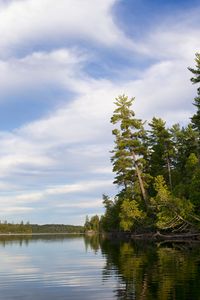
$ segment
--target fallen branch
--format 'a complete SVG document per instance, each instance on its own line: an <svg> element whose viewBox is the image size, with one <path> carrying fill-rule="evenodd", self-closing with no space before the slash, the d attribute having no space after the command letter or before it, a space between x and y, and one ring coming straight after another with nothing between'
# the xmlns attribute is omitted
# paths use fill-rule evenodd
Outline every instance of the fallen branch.
<svg viewBox="0 0 200 300"><path fill-rule="evenodd" d="M155 239L166 239L164 240L168 239L169 240L180 239L178 240L183 239L183 240L193 238L191 239L199 238L200 240L200 233L189 233L181 234L183 233L179 234L162 234L159 232L158 232L153 235L154 240Z"/></svg>

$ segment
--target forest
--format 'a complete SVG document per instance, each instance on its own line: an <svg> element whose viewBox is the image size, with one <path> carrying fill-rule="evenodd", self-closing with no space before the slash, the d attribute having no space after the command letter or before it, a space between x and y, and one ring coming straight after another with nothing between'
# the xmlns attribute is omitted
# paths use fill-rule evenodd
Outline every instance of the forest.
<svg viewBox="0 0 200 300"><path fill-rule="evenodd" d="M104 215L99 218L98 216L86 217L85 226L85 230L112 232L120 231L140 233L148 232L181 233L194 232L199 232L200 228L200 84L200 54L196 52L195 61L195 68L188 68L192 75L191 82L197 86L197 94L193 101L195 112L186 127L177 123L167 128L165 120L155 116L147 125L147 122L137 118L133 109L135 99L122 95L116 98L115 103L116 108L113 113L111 120L113 127L114 145L111 156L111 160L115 174L114 183L118 188L118 193L112 198L107 195L103 195L103 202L105 209Z"/></svg>
<svg viewBox="0 0 200 300"><path fill-rule="evenodd" d="M7 221L1 222L0 223L0 234L28 234L55 233L81 233L85 232L83 226L68 225L58 224L46 224L42 225L34 224L29 224L29 222L28 222L24 224L22 220L19 224L9 223Z"/></svg>

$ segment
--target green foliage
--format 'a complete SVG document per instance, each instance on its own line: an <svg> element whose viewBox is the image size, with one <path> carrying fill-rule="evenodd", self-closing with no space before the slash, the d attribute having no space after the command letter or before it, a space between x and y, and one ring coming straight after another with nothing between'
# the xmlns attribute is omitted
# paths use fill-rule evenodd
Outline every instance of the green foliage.
<svg viewBox="0 0 200 300"><path fill-rule="evenodd" d="M171 190L172 188L172 177L171 173L172 165L173 160L175 151L173 142L171 138L172 137L170 132L165 126L165 122L160 118L155 118L155 116L149 124L150 128L149 133L149 145L148 143L149 149L149 170L151 177L155 177L159 175L163 175ZM150 192L152 192L152 186Z"/></svg>
<svg viewBox="0 0 200 300"><path fill-rule="evenodd" d="M131 107L135 98L129 99L127 96L123 95L116 98L115 104L117 107L114 111L113 115L111 119L111 124L119 126L112 131L112 132L115 137L115 146L113 152L112 150L113 155L111 158L113 165L113 170L116 174L114 183L121 187L122 187L122 193L129 191L129 195L136 200L136 198L144 203L144 206L147 206L147 198L145 189L147 184L147 180L145 180L145 175L143 171L145 164L144 153L145 155L146 149L144 142L146 135L146 131L144 130L143 123L140 119L135 118L135 114ZM139 185L139 190L135 187Z"/></svg>
<svg viewBox="0 0 200 300"><path fill-rule="evenodd" d="M99 232L99 219L98 215L94 215L96 216L92 216L90 221L91 229L92 230L96 232Z"/></svg>
<svg viewBox="0 0 200 300"><path fill-rule="evenodd" d="M193 212L193 207L192 203L188 200L184 199L180 199L172 195L168 188L162 175L160 175L155 178L155 182L154 186L157 193L156 197L151 199L152 206L156 212L156 224L159 229L175 229L178 227L183 227L189 224L190 217Z"/></svg>
<svg viewBox="0 0 200 300"><path fill-rule="evenodd" d="M2 222L4 223L0 223L0 233L11 234L19 234L17 233L24 234L30 234L32 233L32 229L30 225L28 223L26 224L23 223L23 221L19 224L9 223L6 221Z"/></svg>
<svg viewBox="0 0 200 300"><path fill-rule="evenodd" d="M29 222L25 223L22 220L19 224L9 223L6 221L2 222L0 222L0 234L24 234L51 233L83 233L84 231L84 227L82 226L69 225L59 224L46 224L42 225L34 224L30 224Z"/></svg>
<svg viewBox="0 0 200 300"><path fill-rule="evenodd" d="M195 76L191 78L192 83L194 84L198 84L197 93L197 97L195 97L194 101L194 105L196 108L196 113L192 116L191 120L192 120L193 127L198 134L198 154L199 164L200 162L200 53L196 53L196 57L195 59L196 65L196 69L190 68L189 69L193 74Z"/></svg>
<svg viewBox="0 0 200 300"><path fill-rule="evenodd" d="M87 231L91 230L91 228L90 221L88 216L86 216L86 219L84 225L84 230Z"/></svg>
<svg viewBox="0 0 200 300"><path fill-rule="evenodd" d="M99 216L97 215L95 215L91 217L91 218L90 220L88 216L86 216L86 220L84 226L84 231L86 232L91 231L95 232L99 232L100 228L100 223Z"/></svg>
<svg viewBox="0 0 200 300"><path fill-rule="evenodd" d="M198 86L197 91L197 96L194 100L194 105L196 106L197 110L195 114L194 114L192 118L192 122L194 129L196 129L200 134L200 86ZM189 69L194 75L195 76L191 78L192 83L195 84L200 84L200 53L196 53L196 57L195 59L196 65L196 69L189 68Z"/></svg>
<svg viewBox="0 0 200 300"><path fill-rule="evenodd" d="M106 231L135 231L142 228L146 230L152 230L156 229L163 230L179 231L179 232L196 229L200 223L200 88L198 85L197 92L197 96L194 100L194 104L197 110L191 119L191 123L181 128L179 124L175 124L170 128L166 128L166 122L160 118L154 117L149 124L149 127L144 128L145 122L135 117L135 113L132 109L135 99L130 99L124 95L117 97L115 103L116 107L111 118L111 122L115 127L112 132L114 137L114 146L111 159L115 176L114 182L118 187L118 193L112 200L107 196L103 195L103 202L105 209L105 213L101 218L99 228ZM195 84L200 84L200 54L196 54L196 69L188 68L195 76L190 80ZM87 220L85 227L92 229L91 221Z"/></svg>
<svg viewBox="0 0 200 300"><path fill-rule="evenodd" d="M194 153L191 153L188 158L186 164L186 171L190 174L192 174L194 171L198 166L198 159Z"/></svg>
<svg viewBox="0 0 200 300"><path fill-rule="evenodd" d="M46 224L42 225L32 224L30 225L32 229L32 233L66 233L83 233L84 231L84 230L83 226L68 225L60 224Z"/></svg>
<svg viewBox="0 0 200 300"><path fill-rule="evenodd" d="M103 202L105 209L105 214L101 217L100 226L101 230L106 231L114 231L119 230L119 222L120 222L119 218L120 206L121 200L117 197L116 196L113 202L107 195L103 195Z"/></svg>
<svg viewBox="0 0 200 300"><path fill-rule="evenodd" d="M146 215L139 207L138 203L134 200L124 199L122 204L119 216L120 218L120 228L125 231L129 231L134 228L134 225L139 221L143 220L146 216Z"/></svg>
<svg viewBox="0 0 200 300"><path fill-rule="evenodd" d="M199 164L196 163L196 161L193 161L193 166L190 167L193 167L193 172L191 172L191 180L189 185L188 186L189 193L189 197L192 203L194 204L195 208L195 212L198 214L200 214L200 169ZM198 159L195 156L196 160Z"/></svg>

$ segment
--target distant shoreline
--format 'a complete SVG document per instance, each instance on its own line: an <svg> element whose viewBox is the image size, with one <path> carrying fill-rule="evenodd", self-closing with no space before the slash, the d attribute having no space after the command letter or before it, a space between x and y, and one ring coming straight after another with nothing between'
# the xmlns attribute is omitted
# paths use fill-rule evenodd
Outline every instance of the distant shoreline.
<svg viewBox="0 0 200 300"><path fill-rule="evenodd" d="M0 236L31 236L46 235L84 235L84 233L80 233L74 232L76 233L55 233L57 232L53 233L53 232L51 233L0 233Z"/></svg>

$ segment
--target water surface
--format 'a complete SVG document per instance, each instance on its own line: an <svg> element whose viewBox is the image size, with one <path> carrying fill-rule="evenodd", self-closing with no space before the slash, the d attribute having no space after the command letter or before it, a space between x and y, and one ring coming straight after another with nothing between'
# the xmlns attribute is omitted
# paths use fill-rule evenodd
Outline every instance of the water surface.
<svg viewBox="0 0 200 300"><path fill-rule="evenodd" d="M93 299L121 299L126 300L133 299L142 300L146 299L159 300L171 299L184 300L200 299L200 244L176 243L155 244L148 242L127 242L102 240L97 237L67 236L48 236L0 237L0 300L20 299L25 300L58 299L74 299L78 300Z"/></svg>

